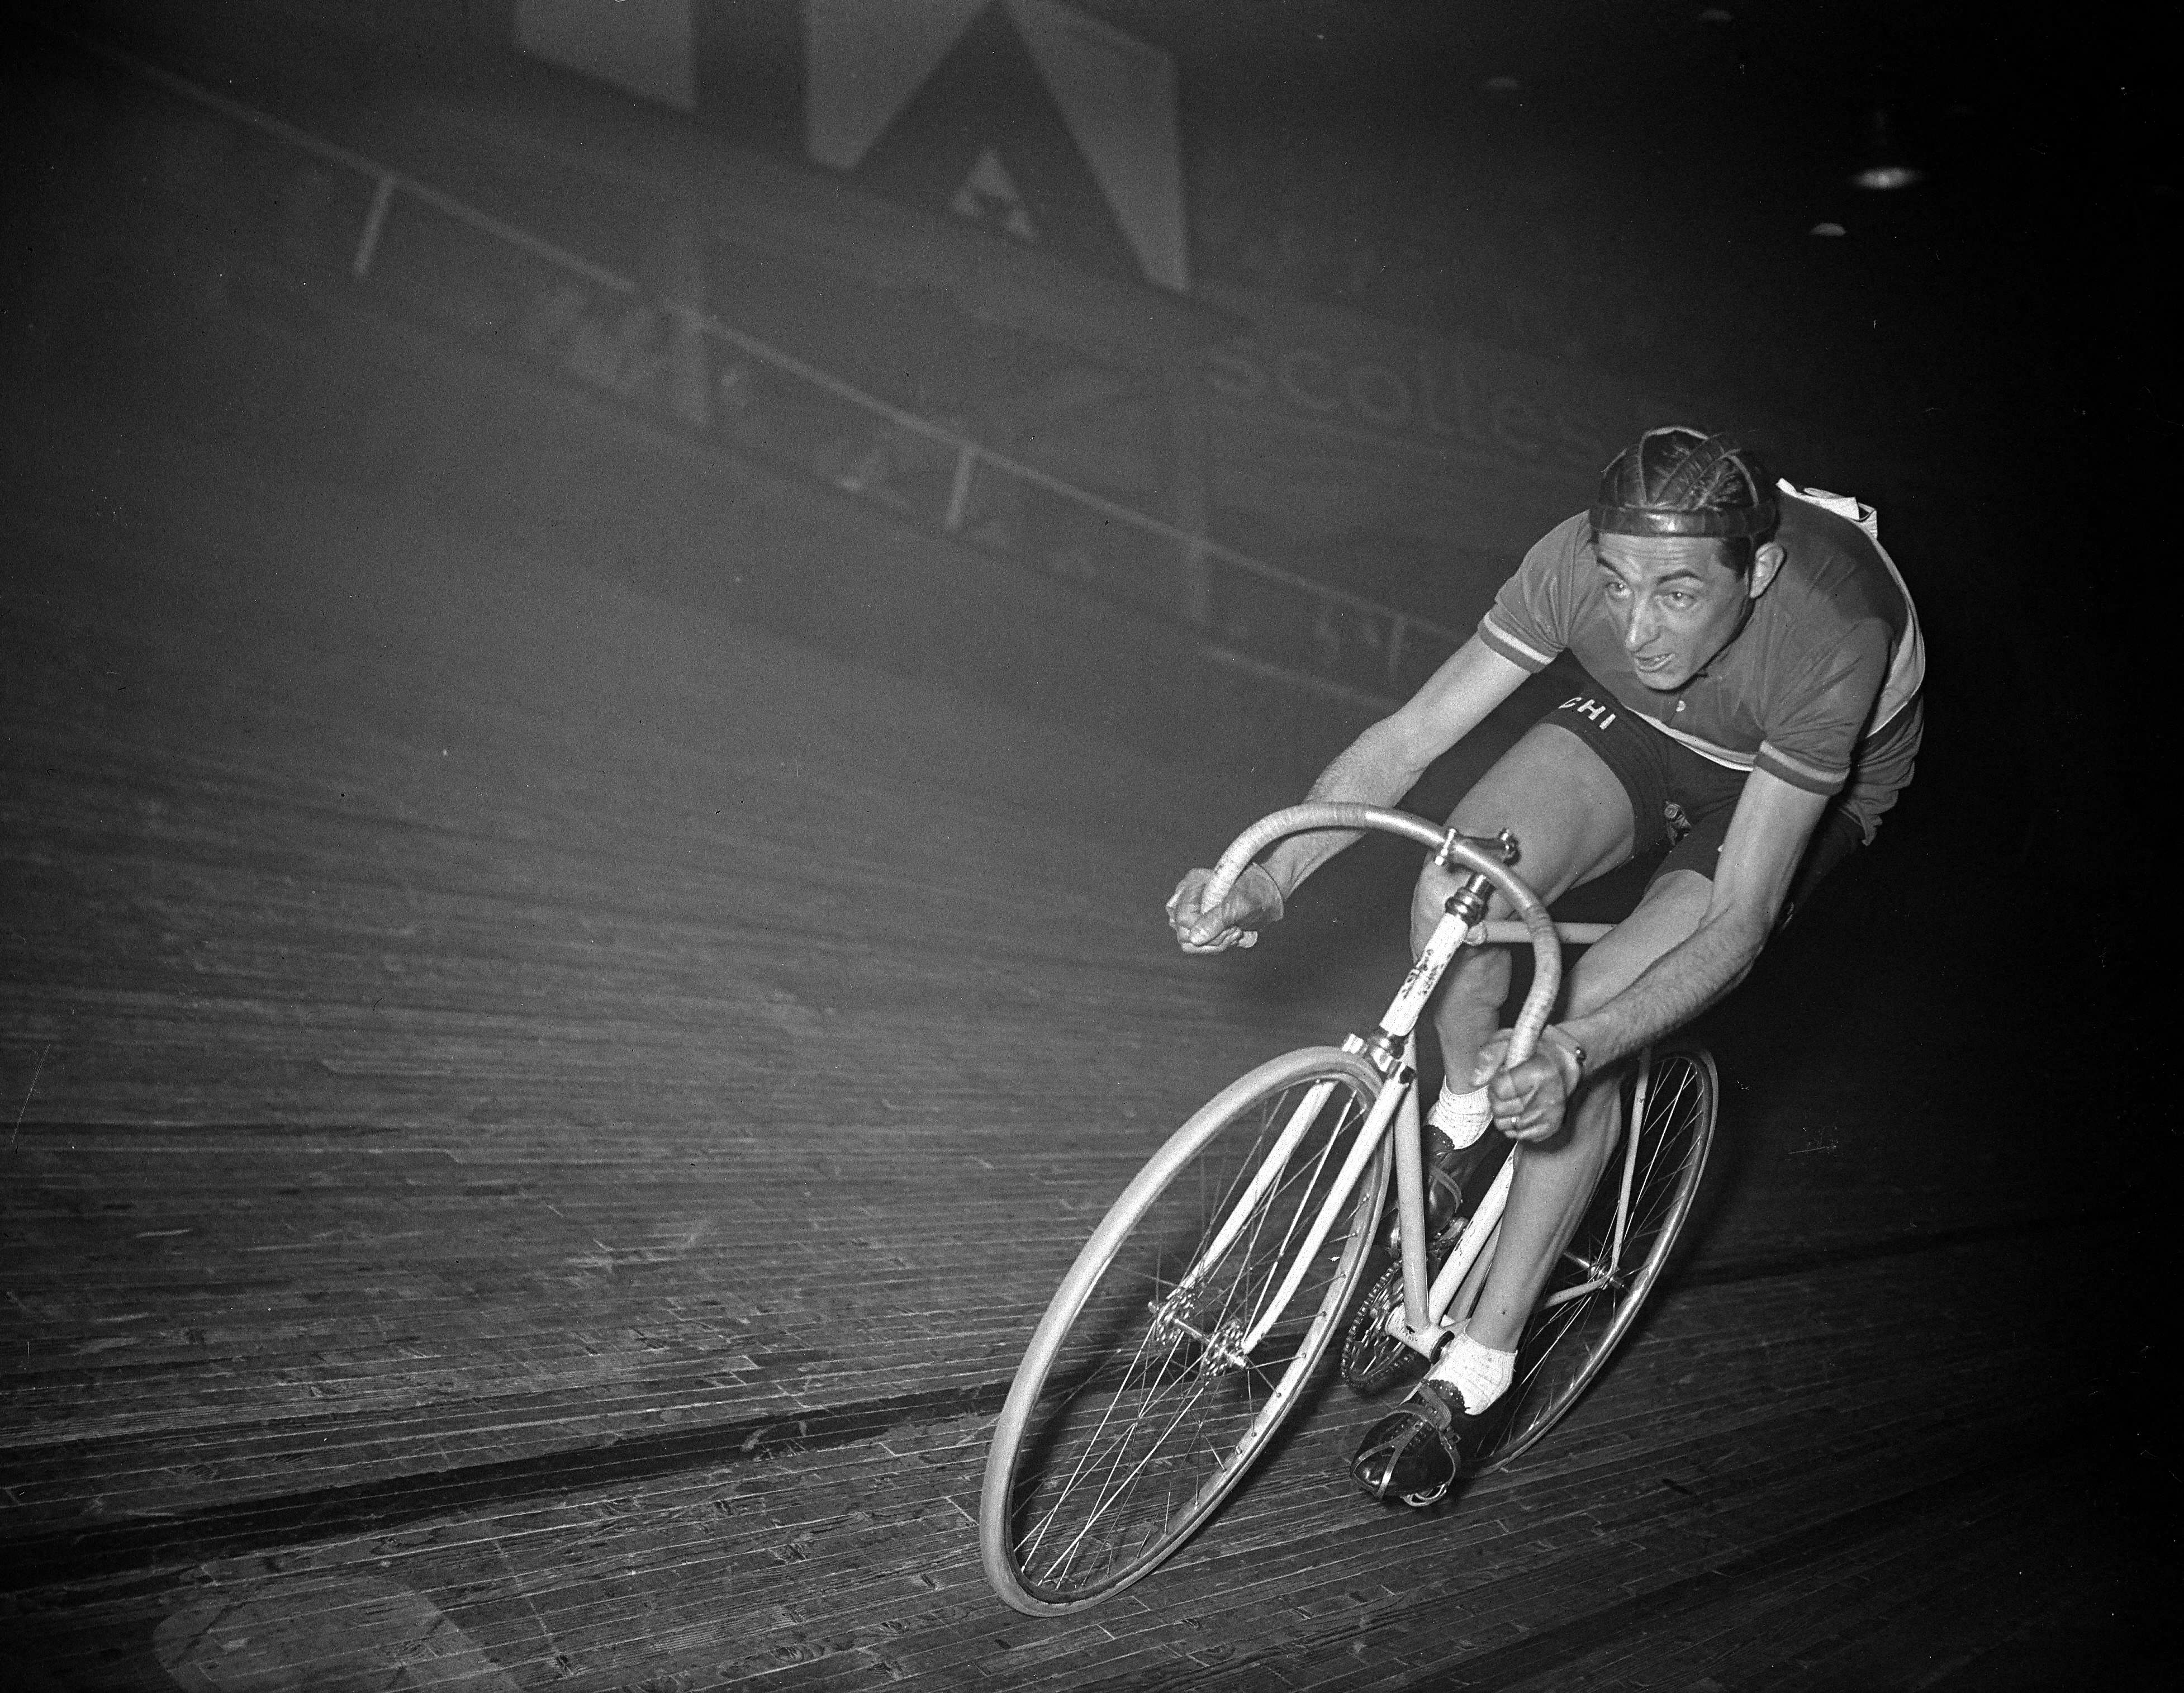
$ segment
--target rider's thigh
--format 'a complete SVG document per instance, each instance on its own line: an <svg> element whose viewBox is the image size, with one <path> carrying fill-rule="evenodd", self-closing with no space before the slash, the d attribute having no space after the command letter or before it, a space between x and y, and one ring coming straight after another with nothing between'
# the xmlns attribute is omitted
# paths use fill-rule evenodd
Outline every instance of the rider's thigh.
<svg viewBox="0 0 2184 1693"><path fill-rule="evenodd" d="M1635 835L1631 804L1621 782L1600 756L1579 737L1551 723L1536 724L1480 777L1458 805L1448 821L1462 833L1488 836L1506 828L1517 837L1521 850L1515 871L1546 902L1613 869L1631 856ZM1462 875L1429 863L1418 881L1413 914L1429 928ZM1493 900L1496 916L1507 916L1507 903L1497 894Z"/></svg>
<svg viewBox="0 0 2184 1693"><path fill-rule="evenodd" d="M1583 954L1571 970L1567 1016L1582 1016L1620 993L1663 955L1692 935L1704 917L1712 894L1711 879L1685 868L1663 874L1649 886L1636 909Z"/></svg>

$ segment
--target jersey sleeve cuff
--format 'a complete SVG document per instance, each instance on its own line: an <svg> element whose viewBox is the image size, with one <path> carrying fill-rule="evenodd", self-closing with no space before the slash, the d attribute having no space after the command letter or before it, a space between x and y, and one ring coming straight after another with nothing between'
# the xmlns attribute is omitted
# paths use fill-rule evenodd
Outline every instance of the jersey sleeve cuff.
<svg viewBox="0 0 2184 1693"><path fill-rule="evenodd" d="M1529 672L1536 673L1544 670L1553 661L1556 653L1541 651L1536 647L1518 638L1497 622L1494 611L1489 610L1478 627L1478 633L1484 643L1500 655Z"/></svg>
<svg viewBox="0 0 2184 1693"><path fill-rule="evenodd" d="M1848 767L1829 768L1790 755L1769 743L1763 743L1753 760L1753 767L1802 790L1825 796L1839 793L1848 781Z"/></svg>

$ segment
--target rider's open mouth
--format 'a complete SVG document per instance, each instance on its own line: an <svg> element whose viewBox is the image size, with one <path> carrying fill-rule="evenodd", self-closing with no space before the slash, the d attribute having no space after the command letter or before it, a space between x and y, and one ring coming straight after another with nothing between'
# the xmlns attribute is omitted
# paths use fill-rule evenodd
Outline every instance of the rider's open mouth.
<svg viewBox="0 0 2184 1693"><path fill-rule="evenodd" d="M1656 671L1668 666L1673 660L1673 654L1664 654L1653 657L1640 657L1633 660L1639 669L1648 671Z"/></svg>

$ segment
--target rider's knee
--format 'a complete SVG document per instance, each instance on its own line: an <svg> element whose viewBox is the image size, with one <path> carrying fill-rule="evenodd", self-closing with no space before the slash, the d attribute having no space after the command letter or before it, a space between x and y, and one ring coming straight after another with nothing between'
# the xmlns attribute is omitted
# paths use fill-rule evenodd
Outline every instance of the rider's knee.
<svg viewBox="0 0 2184 1693"><path fill-rule="evenodd" d="M1414 885L1410 915L1410 935L1413 954L1422 951L1444 913L1446 900L1458 885L1454 878L1437 866L1429 864L1421 873Z"/></svg>

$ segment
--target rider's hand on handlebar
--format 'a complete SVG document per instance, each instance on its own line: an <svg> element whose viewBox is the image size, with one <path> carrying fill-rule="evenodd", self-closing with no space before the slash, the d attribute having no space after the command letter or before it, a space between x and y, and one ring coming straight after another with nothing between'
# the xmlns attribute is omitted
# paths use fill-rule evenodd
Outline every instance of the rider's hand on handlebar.
<svg viewBox="0 0 2184 1693"><path fill-rule="evenodd" d="M1283 894L1273 875L1258 863L1249 865L1223 901L1213 912L1202 910L1203 896L1212 873L1207 867L1191 870L1181 881L1166 905L1167 916L1184 951L1195 954L1216 953L1248 941L1248 933L1282 918L1284 907Z"/></svg>
<svg viewBox="0 0 2184 1693"><path fill-rule="evenodd" d="M1560 1128L1581 1069L1574 1044L1552 1029L1545 1031L1532 1055L1518 1066L1504 1069L1512 1033L1506 1030L1496 1034L1481 1049L1472 1085L1487 1085L1495 1128L1513 1140L1526 1143L1546 1140Z"/></svg>

